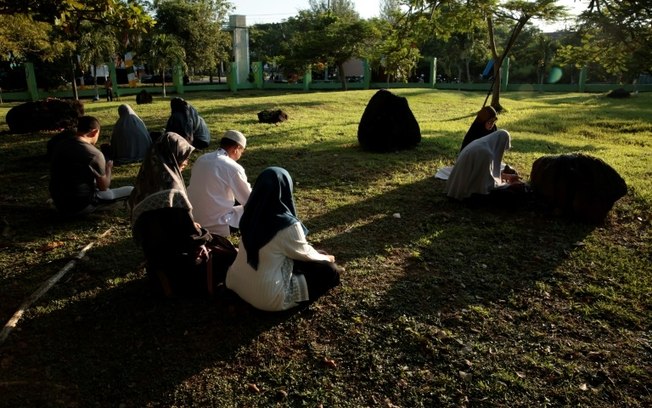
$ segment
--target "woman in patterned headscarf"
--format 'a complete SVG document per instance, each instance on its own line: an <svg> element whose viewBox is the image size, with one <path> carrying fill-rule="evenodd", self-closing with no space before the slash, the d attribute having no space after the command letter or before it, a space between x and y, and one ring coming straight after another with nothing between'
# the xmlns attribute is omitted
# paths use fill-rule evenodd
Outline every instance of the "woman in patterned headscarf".
<svg viewBox="0 0 652 408"><path fill-rule="evenodd" d="M246 301L258 309L269 311L287 310L303 302L314 300L339 283L339 274L344 269L335 264L334 256L318 252L306 240L307 230L297 217L292 192L292 179L287 171L278 167L269 167L262 172L257 179L245 207L239 226L242 237L238 254L235 261L227 273L226 285Z"/></svg>
<svg viewBox="0 0 652 408"><path fill-rule="evenodd" d="M194 221L182 173L194 148L182 137L175 133L167 132L162 135L152 146L140 169L135 186L129 200L131 211L132 232L135 240L143 249L147 262L148 273L155 272L162 281L160 272L164 271L171 287L183 288L192 284L188 274L196 267L197 255L201 251L201 247L212 240L211 235ZM163 283L165 294L170 294L168 289Z"/></svg>

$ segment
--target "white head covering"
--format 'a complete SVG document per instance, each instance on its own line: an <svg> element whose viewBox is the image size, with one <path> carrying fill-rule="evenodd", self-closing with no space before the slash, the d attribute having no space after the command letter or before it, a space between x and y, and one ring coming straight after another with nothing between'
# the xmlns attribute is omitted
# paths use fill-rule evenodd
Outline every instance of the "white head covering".
<svg viewBox="0 0 652 408"><path fill-rule="evenodd" d="M446 185L445 192L448 196L460 200L469 197L473 194L487 194L493 189L503 184L501 177L501 164L505 151L511 148L511 136L506 130L499 130L468 144L460 153Z"/></svg>
<svg viewBox="0 0 652 408"><path fill-rule="evenodd" d="M246 144L247 144L245 136L240 132L236 130L228 130L224 133L223 138L229 139L236 142L244 148L246 148Z"/></svg>

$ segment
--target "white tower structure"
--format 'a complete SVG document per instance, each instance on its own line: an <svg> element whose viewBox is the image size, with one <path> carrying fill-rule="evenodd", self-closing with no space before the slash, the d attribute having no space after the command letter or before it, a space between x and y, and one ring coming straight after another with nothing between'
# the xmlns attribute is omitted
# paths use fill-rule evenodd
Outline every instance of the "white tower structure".
<svg viewBox="0 0 652 408"><path fill-rule="evenodd" d="M248 77L250 68L249 51L248 47L249 43L248 31L246 23L246 16L242 15L231 15L229 18L229 26L233 33L233 47L234 59L236 66L236 84L244 83Z"/></svg>

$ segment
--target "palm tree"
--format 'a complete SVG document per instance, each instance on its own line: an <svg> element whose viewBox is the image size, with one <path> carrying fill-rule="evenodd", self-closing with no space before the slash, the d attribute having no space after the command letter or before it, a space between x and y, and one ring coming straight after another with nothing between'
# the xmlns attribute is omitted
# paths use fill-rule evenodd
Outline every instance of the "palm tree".
<svg viewBox="0 0 652 408"><path fill-rule="evenodd" d="M186 68L185 59L186 54L179 42L174 36L160 33L154 35L150 40L147 54L154 70L160 72L161 74L163 85L163 97L166 97L165 76L165 71L170 68L176 65L182 65L185 71Z"/></svg>
<svg viewBox="0 0 652 408"><path fill-rule="evenodd" d="M82 66L92 65L94 74L94 86L96 94L96 99L99 99L99 94L97 82L97 66L103 65L115 56L117 48L117 41L113 31L104 27L98 26L85 26L85 31L81 36L79 44L80 60Z"/></svg>

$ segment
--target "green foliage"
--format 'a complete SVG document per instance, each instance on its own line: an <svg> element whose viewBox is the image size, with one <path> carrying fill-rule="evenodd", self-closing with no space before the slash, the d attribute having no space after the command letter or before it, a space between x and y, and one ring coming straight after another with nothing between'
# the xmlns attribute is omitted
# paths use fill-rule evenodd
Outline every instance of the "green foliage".
<svg viewBox="0 0 652 408"><path fill-rule="evenodd" d="M314 13L329 13L335 15L344 20L359 20L360 18L358 14L355 10L354 2L350 0L309 0L310 7L310 11Z"/></svg>
<svg viewBox="0 0 652 408"><path fill-rule="evenodd" d="M229 10L229 3L224 1L206 0L189 2L184 0L168 0L155 2L156 22L156 31L175 36L186 54L185 59L186 65L198 71L210 70L216 67L219 62L228 60L228 51L231 46L231 38L228 33L222 32L222 26L226 19L226 15Z"/></svg>
<svg viewBox="0 0 652 408"><path fill-rule="evenodd" d="M410 75L417 64L421 56L420 50L417 46L418 36L411 34L411 31L403 27L404 19L399 10L387 10L388 15L387 18L371 20L372 29L377 33L373 36L374 45L368 48L367 56L369 59L372 70L377 71L384 75L388 81L402 81L407 82Z"/></svg>
<svg viewBox="0 0 652 408"><path fill-rule="evenodd" d="M148 38L144 46L147 51L146 58L156 72L161 73L164 97L165 95L165 75L167 70L179 65L186 68L185 61L186 54L184 49L177 40L175 36L161 33L157 33Z"/></svg>
<svg viewBox="0 0 652 408"><path fill-rule="evenodd" d="M290 34L288 30L291 30L292 25L284 23L257 24L249 28L250 52L252 61L260 61L281 64L284 58L283 43Z"/></svg>
<svg viewBox="0 0 652 408"><path fill-rule="evenodd" d="M284 47L286 51L285 64L294 67L298 70L311 64L324 64L338 67L338 71L343 88L346 88L346 74L343 68L343 63L353 57L364 57L367 43L371 40L373 32L369 24L365 21L358 18L352 18L348 15L341 16L329 11L309 11L305 10L300 12L298 16L288 19L289 37L285 39Z"/></svg>
<svg viewBox="0 0 652 408"><path fill-rule="evenodd" d="M648 71L652 69L652 12L643 2L627 0L623 1L602 0L591 3L585 12L581 14L578 27L581 40L579 44L565 46L560 53L560 57L570 63L574 63L579 67L593 63L598 64L621 81L630 81L636 79L641 71Z"/></svg>
<svg viewBox="0 0 652 408"><path fill-rule="evenodd" d="M35 21L31 16L23 14L5 15L0 14L0 60L11 60L11 62L23 62L33 60L38 58L43 61L51 62L58 56L64 53L73 46L71 42L52 42L53 28L51 24L39 21Z"/></svg>
<svg viewBox="0 0 652 408"><path fill-rule="evenodd" d="M80 56L80 62L82 67L92 66L95 73L97 67L109 62L114 61L117 52L118 46L114 30L110 26L98 27L87 23L80 25L81 37L77 47L77 51ZM98 94L97 75L93 75L93 79L97 97Z"/></svg>

